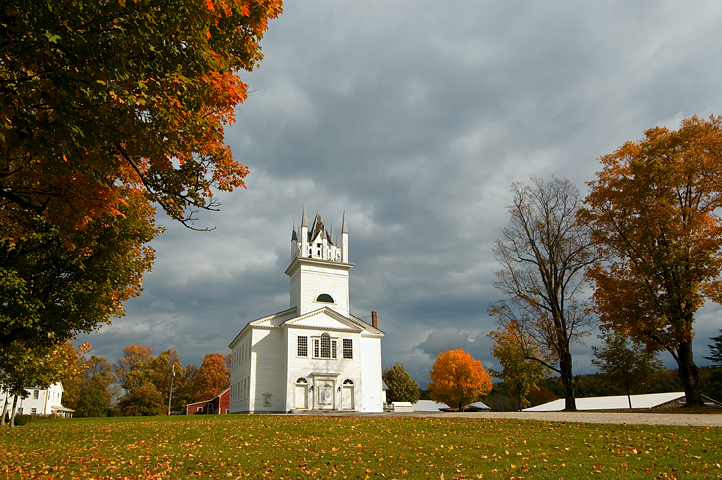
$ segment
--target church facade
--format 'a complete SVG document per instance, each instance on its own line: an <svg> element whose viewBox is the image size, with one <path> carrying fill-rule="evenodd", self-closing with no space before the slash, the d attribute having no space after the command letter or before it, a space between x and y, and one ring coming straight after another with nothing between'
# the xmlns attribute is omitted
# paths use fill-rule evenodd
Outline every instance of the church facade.
<svg viewBox="0 0 722 480"><path fill-rule="evenodd" d="M381 338L385 335L377 327L375 311L371 325L350 314L349 293L349 271L353 266L348 259L348 231L344 212L340 238L327 230L319 213L309 229L304 205L300 231L294 224L291 241L291 262L285 273L290 279L290 309L249 322L229 345L232 352L231 383L229 413L255 413L321 411L346 411L383 412L385 398L382 388Z"/></svg>

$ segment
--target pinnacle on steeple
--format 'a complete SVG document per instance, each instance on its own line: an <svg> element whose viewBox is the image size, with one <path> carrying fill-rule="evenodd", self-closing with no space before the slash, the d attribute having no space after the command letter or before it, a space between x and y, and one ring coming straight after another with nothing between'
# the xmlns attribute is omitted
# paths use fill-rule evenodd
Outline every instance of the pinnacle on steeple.
<svg viewBox="0 0 722 480"><path fill-rule="evenodd" d="M309 238L311 241L317 237L320 232L322 238L326 238L326 233L324 224L319 212L317 212L312 228Z"/></svg>
<svg viewBox="0 0 722 480"><path fill-rule="evenodd" d="M297 234L295 220L294 220L292 233L292 237L291 240L293 241L297 240Z"/></svg>
<svg viewBox="0 0 722 480"><path fill-rule="evenodd" d="M345 209L343 213L343 218L342 233L348 234L348 230L346 218L345 211Z"/></svg>
<svg viewBox="0 0 722 480"><path fill-rule="evenodd" d="M302 219L301 228L306 227L307 229L307 221L306 208L305 203L303 207L303 212Z"/></svg>

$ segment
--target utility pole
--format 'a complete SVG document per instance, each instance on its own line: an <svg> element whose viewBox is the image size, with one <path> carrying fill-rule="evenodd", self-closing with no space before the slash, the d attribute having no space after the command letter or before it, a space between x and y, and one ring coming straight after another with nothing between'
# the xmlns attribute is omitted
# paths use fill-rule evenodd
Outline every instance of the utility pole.
<svg viewBox="0 0 722 480"><path fill-rule="evenodd" d="M172 370L171 377L169 395L168 409L168 413L169 417L171 413L172 390L173 386L173 379L175 374L174 371L174 364L172 364Z"/></svg>

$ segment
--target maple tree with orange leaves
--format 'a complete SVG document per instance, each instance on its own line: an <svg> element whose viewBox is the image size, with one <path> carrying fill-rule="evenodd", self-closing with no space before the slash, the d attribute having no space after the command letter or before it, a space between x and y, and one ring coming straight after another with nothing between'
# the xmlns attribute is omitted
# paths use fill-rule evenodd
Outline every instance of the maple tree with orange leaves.
<svg viewBox="0 0 722 480"><path fill-rule="evenodd" d="M718 214L722 205L722 117L711 116L705 120L695 116L682 121L678 131L657 127L647 130L643 139L637 142L627 142L615 152L600 158L603 168L589 185L592 189L578 218L593 228L593 238L605 260L586 272L596 287L592 300L603 326L643 344L651 351L666 350L676 360L688 406L703 405L692 344L695 313L709 300L719 303L722 299L722 282L718 279L722 269L722 220Z"/></svg>
<svg viewBox="0 0 722 480"><path fill-rule="evenodd" d="M2 5L0 41L0 223L14 226L14 231L4 230L3 236L21 235L28 210L61 227L61 233L84 228L87 223L106 214L118 215L125 200L121 187L142 188L148 200L158 203L172 218L192 223L192 210L214 208L213 189L229 191L243 186L248 169L233 159L230 148L223 143L223 127L234 121L236 106L246 98L247 88L236 72L254 69L262 58L259 42L268 27L268 21L282 13L282 0L148 0L101 2L87 0L61 1L8 0Z"/></svg>
<svg viewBox="0 0 722 480"><path fill-rule="evenodd" d="M478 400L492 390L492 378L487 374L480 361L476 360L461 348L440 353L435 362L430 373L431 383L428 384L429 395L432 400L445 403L451 407L460 409L465 406Z"/></svg>
<svg viewBox="0 0 722 480"><path fill-rule="evenodd" d="M211 399L230 386L230 378L226 368L223 355L219 353L211 353L205 355L203 362L194 380L193 397L194 402Z"/></svg>

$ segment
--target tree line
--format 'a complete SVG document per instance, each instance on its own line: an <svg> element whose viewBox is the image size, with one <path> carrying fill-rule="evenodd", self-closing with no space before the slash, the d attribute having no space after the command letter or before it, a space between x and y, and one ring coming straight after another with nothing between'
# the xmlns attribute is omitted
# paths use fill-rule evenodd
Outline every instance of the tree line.
<svg viewBox="0 0 722 480"><path fill-rule="evenodd" d="M62 401L64 407L75 410L75 416L82 417L183 414L187 404L211 399L230 386L231 353L224 355L217 353L206 354L200 367L190 364L183 366L177 351L171 349L155 354L152 347L129 345L123 348L123 356L112 363L106 358L93 355L87 358L83 354L89 345L76 349L68 342L64 346L64 362L58 363L58 356L51 357L54 363L46 369L45 376L24 385L21 392L3 384L3 398L7 398L2 409L2 422L15 417L18 400L28 395L26 388L61 381L64 389Z"/></svg>
<svg viewBox="0 0 722 480"><path fill-rule="evenodd" d="M658 368L657 353L668 352L677 364L677 372L689 407L703 405L699 374L692 348L695 314L707 301L719 303L722 298L722 281L718 280L722 269L722 221L718 215L722 202L722 117L699 118L695 116L682 121L677 131L656 127L646 131L643 140L626 143L615 152L600 158L602 166L595 180L586 183L591 191L584 199L571 181L555 178L548 182L534 177L530 185L512 184L513 201L509 206L510 220L493 250L501 266L497 273L496 288L506 297L490 307L489 314L496 319L498 328L489 335L494 342L494 353L503 369L499 374L523 406L528 403L528 396L551 371L560 375L566 410L576 410L576 387L570 345L580 342L598 325L602 331L603 345L595 350L597 366L608 375L627 379L628 387Z"/></svg>

